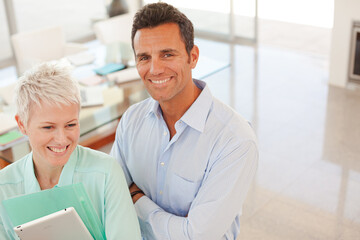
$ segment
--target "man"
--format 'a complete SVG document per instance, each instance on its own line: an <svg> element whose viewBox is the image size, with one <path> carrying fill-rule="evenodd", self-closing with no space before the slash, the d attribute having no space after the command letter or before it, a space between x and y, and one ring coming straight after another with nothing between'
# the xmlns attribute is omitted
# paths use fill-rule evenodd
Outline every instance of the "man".
<svg viewBox="0 0 360 240"><path fill-rule="evenodd" d="M194 33L192 24L185 15L166 3L148 4L135 14L132 32L132 43L138 71L151 98L130 107L120 121L111 154L118 160L123 167L140 223L142 234L145 239L198 239L203 240L236 239L239 232L239 219L244 200L257 167L258 151L254 134L248 122L231 109L212 96L205 82L192 79L192 69L196 66L199 56L199 49L194 44Z"/></svg>

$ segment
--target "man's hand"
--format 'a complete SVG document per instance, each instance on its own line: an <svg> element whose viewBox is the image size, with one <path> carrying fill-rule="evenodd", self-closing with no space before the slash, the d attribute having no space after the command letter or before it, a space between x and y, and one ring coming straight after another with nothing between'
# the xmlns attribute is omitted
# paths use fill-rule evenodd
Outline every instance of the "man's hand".
<svg viewBox="0 0 360 240"><path fill-rule="evenodd" d="M137 200L141 198L141 197L145 195L139 187L138 189L138 186L134 183L132 183L129 188L130 193L132 197L133 203L135 204Z"/></svg>

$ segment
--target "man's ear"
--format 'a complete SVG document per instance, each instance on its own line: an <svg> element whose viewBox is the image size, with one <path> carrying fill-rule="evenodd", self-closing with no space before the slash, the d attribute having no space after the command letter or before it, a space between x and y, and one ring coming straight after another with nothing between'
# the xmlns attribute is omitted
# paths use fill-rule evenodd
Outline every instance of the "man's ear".
<svg viewBox="0 0 360 240"><path fill-rule="evenodd" d="M194 69L196 67L199 57L199 48L195 45L194 45L190 53L190 64L192 69Z"/></svg>
<svg viewBox="0 0 360 240"><path fill-rule="evenodd" d="M22 134L26 135L26 129L24 125L19 116L19 115L16 114L15 117L15 121L16 119L19 128Z"/></svg>

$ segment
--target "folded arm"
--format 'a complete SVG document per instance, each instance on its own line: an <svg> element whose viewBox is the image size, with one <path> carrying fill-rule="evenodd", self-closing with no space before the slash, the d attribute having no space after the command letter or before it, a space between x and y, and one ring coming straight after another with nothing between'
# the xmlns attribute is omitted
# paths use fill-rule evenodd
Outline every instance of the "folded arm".
<svg viewBox="0 0 360 240"><path fill-rule="evenodd" d="M210 172L205 178L196 196L191 205L188 213L186 217L179 216L166 212L149 198L140 192L132 197L142 228L148 228L154 239L213 239L217 240L222 238L229 229L236 217L241 211L243 203L257 168L258 154L255 142L250 141L240 144L236 149L227 148L212 167ZM134 183L130 187L130 192L140 190Z"/></svg>

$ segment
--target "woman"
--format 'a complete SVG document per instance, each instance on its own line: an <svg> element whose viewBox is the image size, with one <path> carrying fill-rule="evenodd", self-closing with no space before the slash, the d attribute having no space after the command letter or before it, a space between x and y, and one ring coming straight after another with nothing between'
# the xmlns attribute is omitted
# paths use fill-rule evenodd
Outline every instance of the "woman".
<svg viewBox="0 0 360 240"><path fill-rule="evenodd" d="M80 96L77 82L72 77L68 66L60 62L54 63L43 63L34 68L19 79L16 91L17 114L15 118L22 133L28 136L32 152L0 171L0 201L19 195L31 193L59 186L63 186L82 182L105 229L107 239L141 239L137 216L131 200L127 185L121 168L113 158L103 153L77 145L79 138L79 124ZM4 219L5 212L1 211L0 239L17 239L14 232Z"/></svg>

